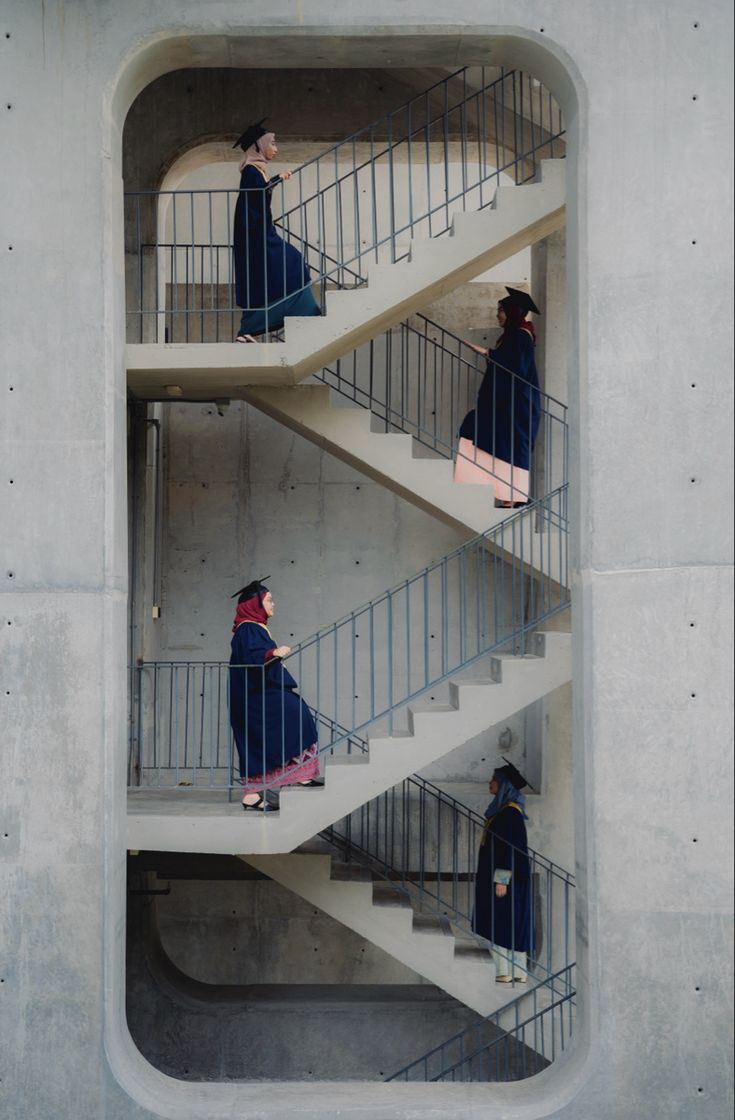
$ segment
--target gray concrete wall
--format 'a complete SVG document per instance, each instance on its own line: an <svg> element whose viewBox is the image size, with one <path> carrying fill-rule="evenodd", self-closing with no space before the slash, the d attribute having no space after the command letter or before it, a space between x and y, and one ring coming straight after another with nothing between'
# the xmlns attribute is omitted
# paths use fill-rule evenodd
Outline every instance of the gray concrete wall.
<svg viewBox="0 0 735 1120"><path fill-rule="evenodd" d="M405 1117L431 1106L436 1117L633 1118L646 1115L714 1120L731 1115L727 988L731 925L728 875L730 690L731 502L729 371L731 313L729 200L732 9L722 0L693 9L688 0L598 8L579 0L541 6L534 0L458 0L457 5L373 3L291 5L283 0L133 3L10 0L2 12L2 139L10 172L0 181L3 444L7 468L2 491L3 682L7 737L2 766L2 1096L5 1115L46 1120L287 1115ZM570 399L577 436L573 449L575 552L575 790L580 907L580 1042L570 1059L521 1086L270 1086L183 1085L153 1070L133 1047L123 1016L126 591L123 256L121 207L122 129L126 112L141 89L167 71L189 67L281 65L309 62L324 51L334 65L386 66L410 54L419 66L499 58L525 66L556 89L570 126L568 227Z"/></svg>

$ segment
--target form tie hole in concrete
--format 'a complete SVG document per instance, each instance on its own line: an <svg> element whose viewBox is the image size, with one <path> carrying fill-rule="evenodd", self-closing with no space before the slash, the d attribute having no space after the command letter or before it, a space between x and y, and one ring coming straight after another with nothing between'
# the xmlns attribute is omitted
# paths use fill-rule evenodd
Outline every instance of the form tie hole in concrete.
<svg viewBox="0 0 735 1120"><path fill-rule="evenodd" d="M699 24L698 22L694 22L692 26L693 26L694 29L698 29L700 25Z"/></svg>
<svg viewBox="0 0 735 1120"><path fill-rule="evenodd" d="M11 245L8 246L8 251L13 251L13 246Z"/></svg>
<svg viewBox="0 0 735 1120"><path fill-rule="evenodd" d="M698 99L698 95L692 95L692 99L693 101L697 101Z"/></svg>
<svg viewBox="0 0 735 1120"><path fill-rule="evenodd" d="M700 986L695 986L695 992L700 992Z"/></svg>
<svg viewBox="0 0 735 1120"><path fill-rule="evenodd" d="M697 244L697 240L696 239L692 239L691 243L692 245L696 245Z"/></svg>
<svg viewBox="0 0 735 1120"><path fill-rule="evenodd" d="M696 383L691 383L691 388L694 389L696 388Z"/></svg>
<svg viewBox="0 0 735 1120"><path fill-rule="evenodd" d="M14 572L10 571L7 574L9 579L13 579L14 577Z"/></svg>
<svg viewBox="0 0 735 1120"><path fill-rule="evenodd" d="M695 837L691 839L693 843L697 843L699 838Z"/></svg>
<svg viewBox="0 0 735 1120"><path fill-rule="evenodd" d="M690 482L691 484L695 484L697 481L696 477L690 477Z"/></svg>
<svg viewBox="0 0 735 1120"><path fill-rule="evenodd" d="M696 692L692 692L690 695L692 699L695 698L696 698Z"/></svg>
<svg viewBox="0 0 735 1120"><path fill-rule="evenodd" d="M696 624L694 621L690 621L689 623L689 627L692 628L694 628Z"/></svg>

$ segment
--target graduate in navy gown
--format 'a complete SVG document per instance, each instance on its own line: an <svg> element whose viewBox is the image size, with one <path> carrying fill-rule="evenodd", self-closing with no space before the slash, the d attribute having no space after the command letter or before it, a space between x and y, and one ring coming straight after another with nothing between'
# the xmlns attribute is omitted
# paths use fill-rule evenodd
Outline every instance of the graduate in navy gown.
<svg viewBox="0 0 735 1120"><path fill-rule="evenodd" d="M245 790L242 807L267 811L269 807L263 791L290 784L321 785L317 780L319 765L316 727L308 707L296 692L297 684L281 661L292 651L288 646L277 646L267 625L276 608L269 589L260 581L254 581L238 593L238 605L234 621L230 667L230 719L240 762L240 777Z"/></svg>
<svg viewBox="0 0 735 1120"><path fill-rule="evenodd" d="M464 419L459 431L459 446L455 469L455 481L493 484L498 504L509 507L528 503L530 491L529 476L532 453L540 423L540 400L539 381L535 361L535 333L532 323L525 318L528 311L539 311L528 293L507 287L509 295L499 302L497 312L498 322L503 331L495 348L489 350L470 344L477 352L487 356L487 369L478 394L477 405Z"/></svg>
<svg viewBox="0 0 735 1120"><path fill-rule="evenodd" d="M489 786L493 798L484 814L486 819L479 850L475 889L474 930L490 942L498 982L525 982L527 978L527 953L533 950L532 891L526 829L525 797L519 790L528 783L513 765L509 763L494 770Z"/></svg>
<svg viewBox="0 0 735 1120"><path fill-rule="evenodd" d="M254 342L254 336L283 327L284 316L309 316L321 313L309 285L310 271L300 252L282 239L276 231L271 212L271 198L275 184L292 176L289 170L269 179L267 165L278 153L274 133L264 130L262 121L247 128L233 147L241 147L245 153L240 165L240 190L235 207L233 239L237 305L244 310L237 336L237 342Z"/></svg>

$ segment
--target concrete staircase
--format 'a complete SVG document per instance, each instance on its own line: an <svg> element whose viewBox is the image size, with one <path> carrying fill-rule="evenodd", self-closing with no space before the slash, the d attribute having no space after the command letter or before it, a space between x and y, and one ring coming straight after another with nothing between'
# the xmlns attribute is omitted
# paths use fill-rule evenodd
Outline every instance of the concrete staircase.
<svg viewBox="0 0 735 1120"><path fill-rule="evenodd" d="M253 387L242 392L244 399L271 417L443 522L464 532L479 534L493 528L508 517L509 510L494 507L494 488L485 484L455 483L453 462L445 458L427 458L423 448L410 434L372 431L373 417L369 409L345 403L345 399L325 385L307 385L295 387ZM504 551L523 556L532 569L541 557L541 546L536 523L526 517L507 538L508 546ZM544 572L558 583L562 578L556 529L545 525Z"/></svg>
<svg viewBox="0 0 735 1120"><path fill-rule="evenodd" d="M294 385L479 274L562 227L565 219L564 160L543 160L537 181L527 185L499 187L493 205L480 211L455 213L449 236L411 240L408 259L394 264L374 264L369 270L365 287L327 292L325 314L319 318L287 318L284 343L263 344L132 344L127 347L128 388L135 398L154 400L178 399L203 400L238 398L249 385Z"/></svg>
<svg viewBox="0 0 735 1120"><path fill-rule="evenodd" d="M368 736L368 753L323 755L325 784L323 788L285 787L281 793L279 813L242 812L238 802L228 803L217 791L137 788L128 792L128 849L240 854L287 853L366 802L572 679L570 634L551 632L534 635L534 654L521 657L502 655L491 658L491 679L451 681L449 706L422 710L415 705L409 709L409 731L391 736Z"/></svg>
<svg viewBox="0 0 735 1120"><path fill-rule="evenodd" d="M388 882L374 881L369 870L352 864L339 864L331 855L295 852L287 854L249 855L240 857L246 862L367 939L416 972L481 1015L488 1015L520 993L520 986L496 985L494 968L489 950L473 938L455 938L446 917L416 914L408 897Z"/></svg>

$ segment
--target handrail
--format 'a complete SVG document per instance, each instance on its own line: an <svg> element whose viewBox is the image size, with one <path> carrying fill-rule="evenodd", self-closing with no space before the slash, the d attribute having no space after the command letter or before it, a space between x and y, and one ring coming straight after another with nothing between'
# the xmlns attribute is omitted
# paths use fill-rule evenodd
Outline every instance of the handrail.
<svg viewBox="0 0 735 1120"><path fill-rule="evenodd" d="M491 204L502 175L511 173L518 184L534 176L539 159L558 155L564 124L550 94L519 71L508 71L488 82L483 69L480 89L469 89L465 71L443 80L399 109L301 165L287 183L280 181L273 188L273 213L289 237L313 246L310 286L319 285L323 301L327 286L353 263L359 273L363 260L401 260L408 250L406 236L439 236L451 227L452 207L479 210ZM265 206L264 190L129 191L125 193L126 249L129 257L127 316L135 341L165 341L164 326L171 341L210 341L225 320L230 341L236 309L231 260L216 260L217 245L230 242L236 199L243 196ZM264 241L262 264L280 292L286 290L286 255L276 262L266 253ZM464 76L464 97L455 103L446 95L440 111L431 106L437 90ZM213 255L196 271L186 271L197 263L180 257L193 244L206 244ZM269 305L258 304L254 296L249 309L264 311L266 333L281 321ZM175 245L168 274L158 248L169 241ZM388 139L376 149L376 136L382 130ZM364 142L370 148L363 159L357 150ZM287 290L292 295L298 291L291 276ZM260 247L251 250L259 260Z"/></svg>
<svg viewBox="0 0 735 1120"><path fill-rule="evenodd" d="M388 1081L480 1081L502 1081L519 1080L539 1072L565 1050L572 1036L575 992L573 976L576 965L573 961L529 992L525 992L483 1020L452 1036L383 1080ZM548 1006L539 1007L539 999L546 990L552 995ZM488 1040L482 1036L487 1035L489 1028L496 1028L501 1034ZM447 1052L458 1051L457 1058L446 1058ZM511 1042L516 1043L511 1057ZM504 1052L501 1072L501 1052L504 1048ZM529 1003L534 1011L528 1015ZM561 984L561 991L557 991L556 984Z"/></svg>

